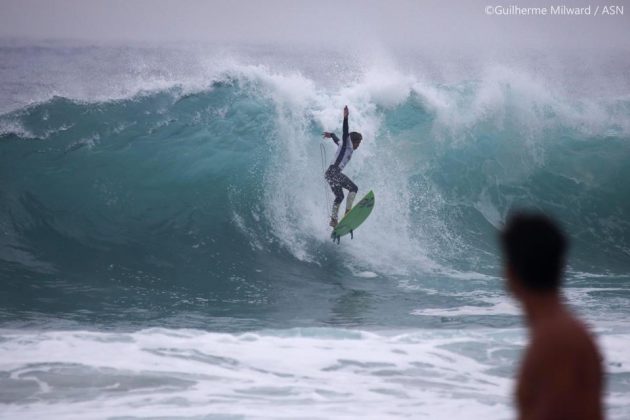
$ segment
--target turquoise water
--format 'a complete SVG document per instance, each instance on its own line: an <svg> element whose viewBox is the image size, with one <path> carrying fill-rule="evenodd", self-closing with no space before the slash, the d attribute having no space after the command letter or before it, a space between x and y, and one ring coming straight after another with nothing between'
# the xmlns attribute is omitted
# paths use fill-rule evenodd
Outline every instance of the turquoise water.
<svg viewBox="0 0 630 420"><path fill-rule="evenodd" d="M402 417L511 418L511 378L525 339L519 310L503 290L495 235L510 208L524 206L543 210L562 221L573 242L566 279L568 300L597 332L608 372L607 406L610 418L625 418L630 411L628 303L630 299L630 168L630 102L626 66L622 61L590 85L612 80L619 89L593 91L527 63L477 62L478 72L465 67L457 77L444 78L419 58L401 58L398 64L376 65L326 54L307 57L299 52L186 50L6 45L0 49L0 97L0 279L0 417L95 418L123 416L313 418ZM373 189L378 203L353 240L344 237L339 246L330 242L320 148L322 131L340 130L340 109L349 104L351 129L361 131L365 140L346 171L364 193ZM326 159L332 159L334 145L325 143Z"/></svg>

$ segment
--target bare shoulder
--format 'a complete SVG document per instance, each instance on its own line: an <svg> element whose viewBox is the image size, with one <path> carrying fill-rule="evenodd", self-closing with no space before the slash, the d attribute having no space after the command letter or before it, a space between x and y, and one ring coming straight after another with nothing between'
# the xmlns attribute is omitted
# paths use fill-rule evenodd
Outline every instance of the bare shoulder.
<svg viewBox="0 0 630 420"><path fill-rule="evenodd" d="M574 316L570 314L565 314L549 321L539 327L534 334L534 338L537 344L543 349L547 350L571 348L573 351L580 350L596 350L594 339L585 324Z"/></svg>
<svg viewBox="0 0 630 420"><path fill-rule="evenodd" d="M601 395L603 384L602 361L594 339L585 325L571 314L567 313L547 320L534 329L530 345L527 350L521 371L517 392L520 409L525 418L560 418L583 419L602 419ZM539 415L546 412L545 416Z"/></svg>
<svg viewBox="0 0 630 420"><path fill-rule="evenodd" d="M557 369L563 366L573 368L575 372L587 370L598 376L601 369L601 358L593 336L582 322L571 314L567 314L547 322L534 333L531 348L532 358L553 369Z"/></svg>

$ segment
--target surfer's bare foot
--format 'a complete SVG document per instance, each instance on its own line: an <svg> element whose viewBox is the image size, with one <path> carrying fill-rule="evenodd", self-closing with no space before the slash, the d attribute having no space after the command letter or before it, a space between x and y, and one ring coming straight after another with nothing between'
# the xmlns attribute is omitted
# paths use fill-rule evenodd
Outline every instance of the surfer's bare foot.
<svg viewBox="0 0 630 420"><path fill-rule="evenodd" d="M331 218L329 225L334 228L335 227L336 227L338 223L337 219L333 218Z"/></svg>

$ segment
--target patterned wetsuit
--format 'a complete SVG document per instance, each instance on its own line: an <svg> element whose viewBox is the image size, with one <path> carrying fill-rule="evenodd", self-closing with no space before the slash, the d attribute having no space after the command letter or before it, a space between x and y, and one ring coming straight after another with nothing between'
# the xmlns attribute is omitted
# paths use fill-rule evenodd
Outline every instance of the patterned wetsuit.
<svg viewBox="0 0 630 420"><path fill-rule="evenodd" d="M348 124L348 119L346 116L343 121L343 132L341 141L334 133L331 136L333 140L338 146L334 161L329 167L325 173L325 177L329 184L335 196L334 204L338 205L343 201L344 197L343 189L347 189L350 193L356 193L358 188L348 177L341 172L352 157L353 150L353 146L350 138Z"/></svg>

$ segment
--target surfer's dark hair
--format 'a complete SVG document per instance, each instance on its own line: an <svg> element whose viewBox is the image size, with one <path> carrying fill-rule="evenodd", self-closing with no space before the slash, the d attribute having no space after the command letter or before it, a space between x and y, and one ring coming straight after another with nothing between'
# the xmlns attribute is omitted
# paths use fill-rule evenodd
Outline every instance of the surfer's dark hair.
<svg viewBox="0 0 630 420"><path fill-rule="evenodd" d="M533 291L556 291L561 284L568 244L567 238L558 225L551 219L543 214L530 212L517 212L510 216L500 236L500 240L504 261L526 288Z"/></svg>
<svg viewBox="0 0 630 420"><path fill-rule="evenodd" d="M362 136L360 133L356 132L350 132L350 135L349 133L352 142L359 142L362 140Z"/></svg>

